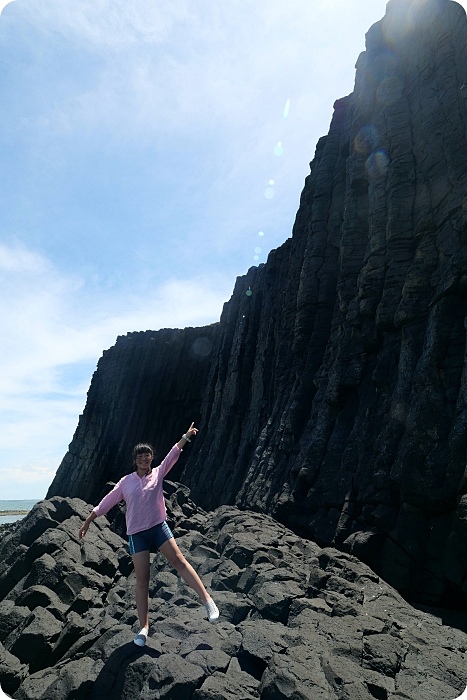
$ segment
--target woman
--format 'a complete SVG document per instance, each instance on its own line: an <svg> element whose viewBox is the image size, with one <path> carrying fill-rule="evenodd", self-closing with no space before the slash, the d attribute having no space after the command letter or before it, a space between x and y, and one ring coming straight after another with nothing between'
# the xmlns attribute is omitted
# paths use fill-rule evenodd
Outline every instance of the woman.
<svg viewBox="0 0 467 700"><path fill-rule="evenodd" d="M193 422L185 435L172 448L160 465L155 468L151 467L154 454L153 449L149 444L143 443L136 445L133 451L134 473L124 476L93 510L79 531L80 539L84 537L91 523L95 518L105 514L120 501L125 500L127 508L126 513L127 534L136 575L136 604L141 629L133 641L139 646L144 646L147 640L149 625L148 613L149 607L150 551L151 543L161 552L189 586L198 594L206 609L209 622L215 622L219 616L218 608L207 592L198 575L179 550L172 533L166 522L166 510L163 492L163 479L178 459L183 448L198 431Z"/></svg>

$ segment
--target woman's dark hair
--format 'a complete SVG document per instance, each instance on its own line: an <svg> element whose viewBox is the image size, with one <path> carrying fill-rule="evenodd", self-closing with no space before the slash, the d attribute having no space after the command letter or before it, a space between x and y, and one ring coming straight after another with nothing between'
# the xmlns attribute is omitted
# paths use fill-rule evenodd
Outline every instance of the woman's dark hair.
<svg viewBox="0 0 467 700"><path fill-rule="evenodd" d="M133 449L132 455L133 457L133 463L135 469L136 465L135 461L138 454L151 453L154 457L154 448L148 443L138 443Z"/></svg>

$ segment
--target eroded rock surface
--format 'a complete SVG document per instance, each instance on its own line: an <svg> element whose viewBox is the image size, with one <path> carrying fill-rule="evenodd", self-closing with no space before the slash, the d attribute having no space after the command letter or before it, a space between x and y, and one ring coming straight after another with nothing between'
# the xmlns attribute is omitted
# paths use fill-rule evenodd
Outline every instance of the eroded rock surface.
<svg viewBox="0 0 467 700"><path fill-rule="evenodd" d="M219 623L210 625L195 595L156 554L151 565L150 637L144 650L133 644L137 621L134 599L134 576L125 541L111 529L106 518L96 519L82 543L78 541L78 528L91 507L78 499L53 498L40 504L0 543L0 682L4 691L21 700L152 699L181 700L332 700L372 700L376 699L448 700L459 695L467 683L467 634L445 625L436 613L414 609L372 571L350 555L303 540L270 517L224 506L209 514L194 506L185 487L168 483L170 516L180 547L200 573L222 612Z"/></svg>

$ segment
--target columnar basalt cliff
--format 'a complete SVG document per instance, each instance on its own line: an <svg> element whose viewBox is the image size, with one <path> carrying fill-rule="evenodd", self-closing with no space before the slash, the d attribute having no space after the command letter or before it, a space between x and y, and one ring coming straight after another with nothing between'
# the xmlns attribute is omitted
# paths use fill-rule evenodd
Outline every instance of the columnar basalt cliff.
<svg viewBox="0 0 467 700"><path fill-rule="evenodd" d="M92 381L84 413L81 417L71 445L49 490L49 494L66 493L71 497L79 496L90 503L98 498L106 481L116 481L129 471L132 462L131 451L134 444L142 440L150 442L154 447L157 455L165 456L175 439L180 439L180 430L187 430L192 420L198 424L201 418L200 410L210 364L210 358L218 324L203 328L179 330L166 329L155 332L135 332L119 338L115 346L104 352ZM181 470L175 466L172 477Z"/></svg>
<svg viewBox="0 0 467 700"><path fill-rule="evenodd" d="M240 278L218 324L208 328L129 334L102 357L88 394L88 402L69 451L48 493L95 500L106 480L116 480L127 466L123 449L142 438L174 441L190 419L199 420L201 430L183 466L182 481L190 487L193 499L206 509L228 504L269 514L322 546L334 545L361 558L410 599L460 604L467 593L467 488L465 482L467 427L467 377L465 324L467 306L467 22L464 10L452 0L390 0L385 17L368 31L365 51L358 59L354 93L337 101L329 134L319 141L302 196L291 238L269 255L268 262Z"/></svg>

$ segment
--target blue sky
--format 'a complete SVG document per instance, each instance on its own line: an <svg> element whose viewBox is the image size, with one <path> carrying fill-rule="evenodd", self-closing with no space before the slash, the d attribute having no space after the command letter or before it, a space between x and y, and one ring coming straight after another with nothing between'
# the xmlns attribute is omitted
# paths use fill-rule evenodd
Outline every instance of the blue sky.
<svg viewBox="0 0 467 700"><path fill-rule="evenodd" d="M137 330L205 325L217 320L238 276L267 259L268 252L290 237L300 195L319 136L327 134L335 100L353 91L355 61L364 47L365 31L386 12L383 0L133 0L16 0L0 4L0 152L0 262L2 333L0 344L0 498L42 498L71 440L99 357L120 335Z"/></svg>

